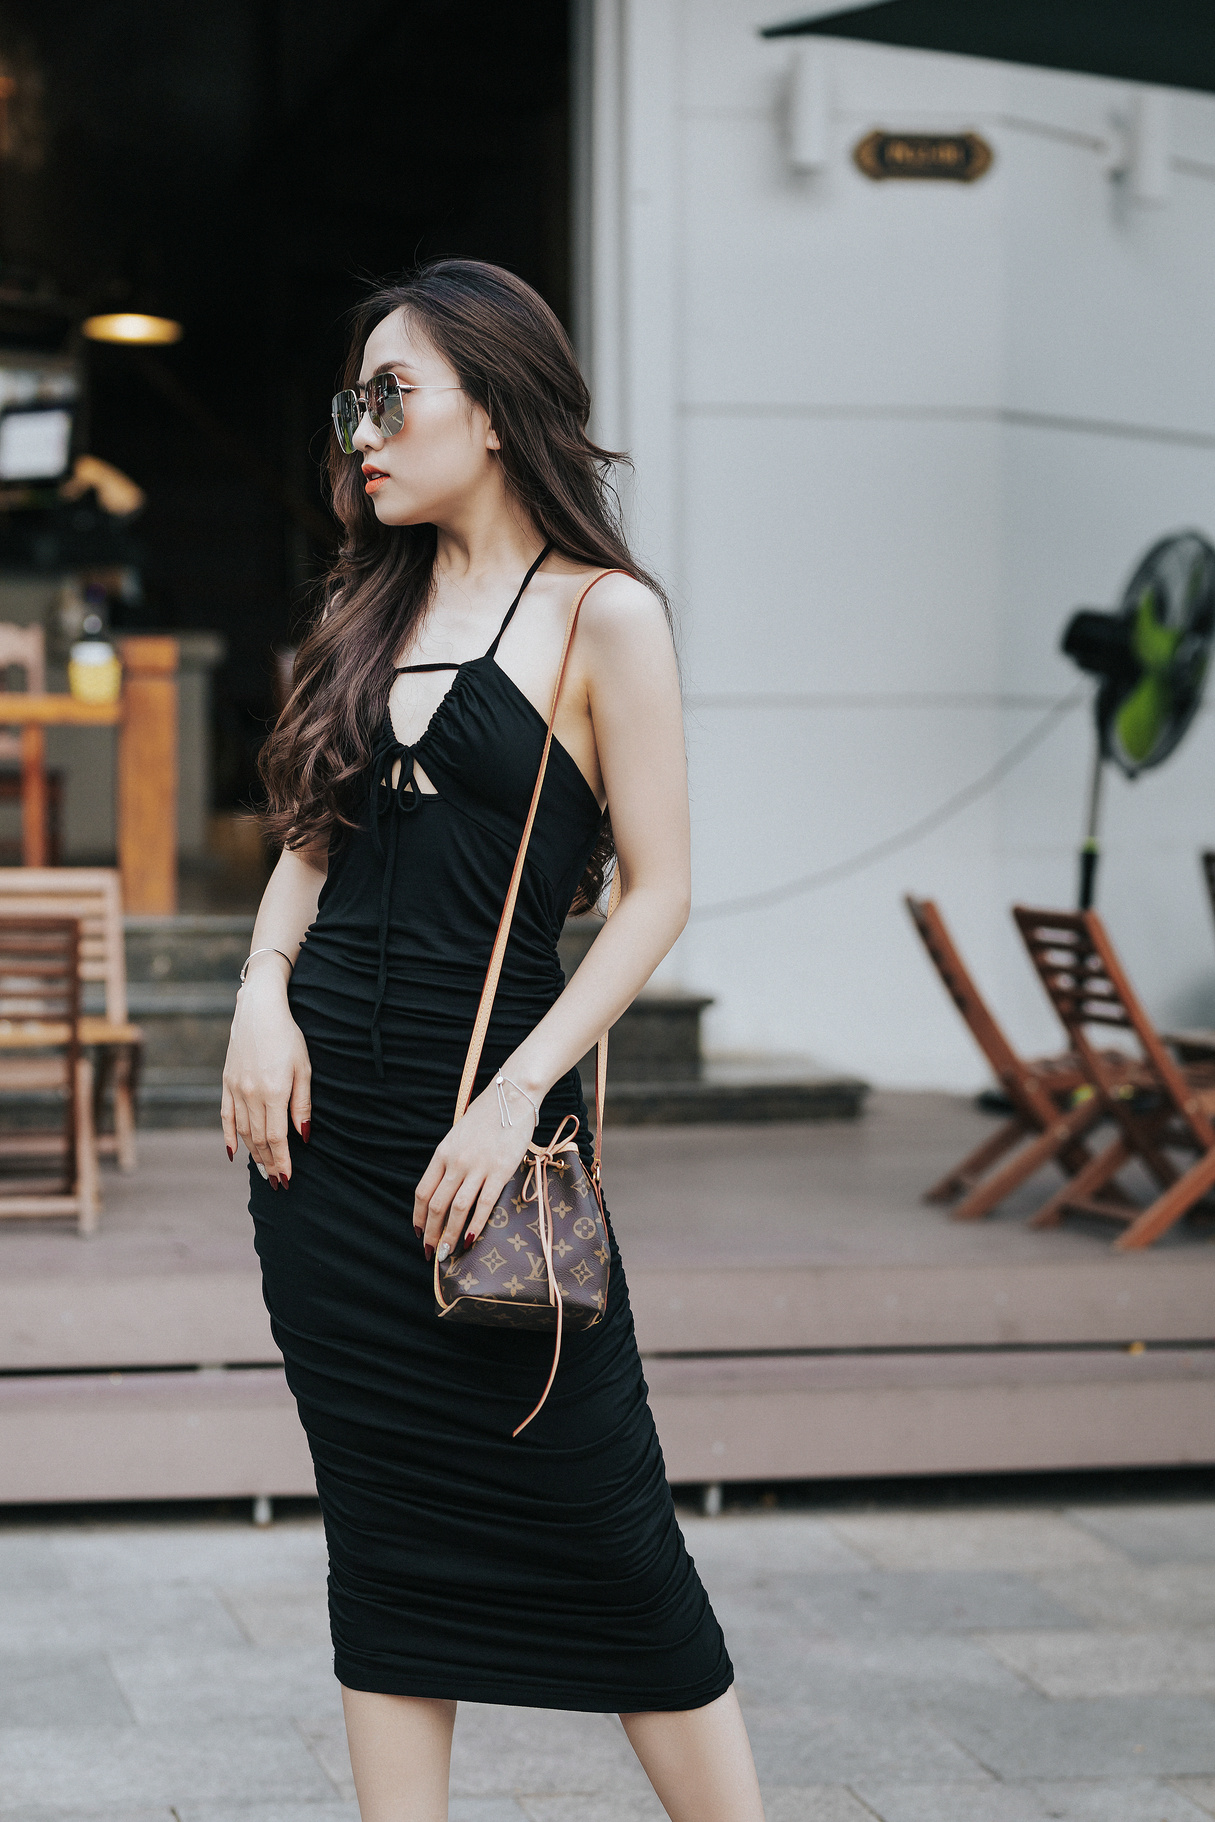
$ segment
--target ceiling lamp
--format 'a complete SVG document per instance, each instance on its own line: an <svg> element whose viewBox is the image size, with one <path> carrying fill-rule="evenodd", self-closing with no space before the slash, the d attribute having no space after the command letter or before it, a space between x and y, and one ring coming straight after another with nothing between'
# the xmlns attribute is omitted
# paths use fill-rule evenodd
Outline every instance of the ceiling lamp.
<svg viewBox="0 0 1215 1822"><path fill-rule="evenodd" d="M169 318L139 313L125 312L92 316L82 324L83 335L92 341L130 345L165 345L175 343L181 339L183 332L181 324Z"/></svg>

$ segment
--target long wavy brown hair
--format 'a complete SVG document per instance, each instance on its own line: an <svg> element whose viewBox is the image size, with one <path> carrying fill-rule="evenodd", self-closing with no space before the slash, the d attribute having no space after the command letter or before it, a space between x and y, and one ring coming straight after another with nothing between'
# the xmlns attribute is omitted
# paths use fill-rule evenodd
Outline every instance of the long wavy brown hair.
<svg viewBox="0 0 1215 1822"><path fill-rule="evenodd" d="M500 441L499 459L507 490L557 552L579 563L624 570L651 587L670 613L661 585L638 565L627 547L611 471L627 458L597 446L586 435L591 399L566 332L541 296L511 272L477 260L445 259L422 266L402 283L374 290L352 313L351 341L341 385L357 385L365 341L376 324L398 308L450 363L467 398L484 409ZM332 432L326 463L334 510L344 539L324 583L320 611L296 656L293 690L258 760L269 803L264 819L267 836L289 848L318 845L356 821L365 771L386 712L394 658L408 643L432 596L436 527L381 525L363 489L360 463L345 455ZM606 811L598 842L574 899L574 910L591 908L599 897L614 847Z"/></svg>

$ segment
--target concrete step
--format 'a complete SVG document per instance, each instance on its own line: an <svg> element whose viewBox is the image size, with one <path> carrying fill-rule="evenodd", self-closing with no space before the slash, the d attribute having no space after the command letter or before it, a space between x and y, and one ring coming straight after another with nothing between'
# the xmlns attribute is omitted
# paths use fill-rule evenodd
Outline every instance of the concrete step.
<svg viewBox="0 0 1215 1822"><path fill-rule="evenodd" d="M165 985L183 983L235 984L239 970L249 950L255 920L249 915L190 914L171 917L127 917L125 921L128 982L131 989L142 983Z"/></svg>
<svg viewBox="0 0 1215 1822"><path fill-rule="evenodd" d="M222 1066L222 1054L219 1063L208 1068L188 1065L152 1065L144 1068L141 1076L138 1099L138 1121L142 1128L219 1128Z"/></svg>
<svg viewBox="0 0 1215 1822"><path fill-rule="evenodd" d="M248 914L191 914L172 917L128 917L125 922L129 1012L145 1031L145 1049L139 1096L140 1124L155 1126L205 1126L217 1123L222 1069L235 1002L239 970L249 951L254 919Z"/></svg>
<svg viewBox="0 0 1215 1822"><path fill-rule="evenodd" d="M700 1079L642 1082L609 1080L606 1127L677 1124L758 1123L857 1118L863 1111L869 1085L857 1078L806 1075L799 1079L773 1072L766 1075L760 1066L749 1080L718 1076L710 1063ZM203 1127L218 1124L222 1054L217 1066L190 1065L148 1066L143 1073L140 1091L140 1124L151 1127ZM594 1073L583 1072L583 1089L594 1120Z"/></svg>
<svg viewBox="0 0 1215 1822"><path fill-rule="evenodd" d="M315 1486L307 1444L280 1366L233 1371L216 1368L197 1371L71 1375L0 1380L0 1504L233 1497L249 1494L313 1495Z"/></svg>
<svg viewBox="0 0 1215 1822"><path fill-rule="evenodd" d="M609 1071L613 1083L650 1083L694 1080L701 1070L701 1018L705 1009L714 1003L711 997L656 990L643 992L612 1029L609 1042ZM595 1053L591 1050L579 1065L585 1082L593 1082Z"/></svg>
<svg viewBox="0 0 1215 1822"><path fill-rule="evenodd" d="M757 1123L857 1118L862 1112L870 1086L859 1078L806 1075L791 1077L759 1060L750 1074L742 1078L732 1070L718 1071L711 1060L704 1064L700 1077L689 1080L630 1081L609 1079L605 1126L725 1123ZM583 1077L588 1104L593 1116L593 1074Z"/></svg>
<svg viewBox="0 0 1215 1822"><path fill-rule="evenodd" d="M1015 1350L897 1353L874 1358L854 1355L645 1360L646 1377L669 1478L675 1483L1034 1471L1210 1460L1215 1449L1215 1349L1199 1347L1129 1354L1123 1349Z"/></svg>
<svg viewBox="0 0 1215 1822"><path fill-rule="evenodd" d="M128 918L126 928L129 1011L144 1029L146 1041L139 1096L141 1124L159 1127L212 1126L218 1119L220 1081L242 962L249 951L254 921L249 915L194 915ZM671 990L645 991L615 1025L610 1039L608 1125L852 1118L861 1111L866 1087L852 1078L821 1078L802 1063L792 1070L773 1059L753 1059L744 1066L702 1062L701 1017L713 1000L706 996ZM569 922L559 945L567 979L578 966L602 924L599 918L578 918ZM589 1100L593 1098L594 1052L579 1065Z"/></svg>
<svg viewBox="0 0 1215 1822"><path fill-rule="evenodd" d="M253 925L249 917L192 915L183 917L129 919L127 923L128 1001L131 1016L145 1025L148 1040L146 1062L150 1069L211 1066L222 1068L241 964L248 952ZM643 994L613 1029L611 1052L613 1080L650 1082L694 1079L700 1067L700 1017L712 999L694 994L657 991ZM577 920L571 939L562 938L562 959L568 975L579 964L600 920Z"/></svg>
<svg viewBox="0 0 1215 1822"><path fill-rule="evenodd" d="M129 1015L146 1027L148 1065L222 1063L236 1000L237 983L234 975L226 981L168 979L161 981L130 981L128 988ZM695 1079L701 1068L699 1029L701 1013L712 1001L702 996L678 994L642 995L611 1031L610 1064L613 1082L689 1081ZM582 1067L589 1080L594 1072L594 1052L590 1052Z"/></svg>
<svg viewBox="0 0 1215 1822"><path fill-rule="evenodd" d="M1215 1457L1215 1349L1167 1347L1131 1357L1123 1350L954 1351L950 1353L679 1359L645 1356L646 1379L669 1479L676 1484L1025 1471L1205 1462ZM315 1486L308 1448L280 1365L258 1363L245 1368L12 1375L0 1380L0 1504L310 1495Z"/></svg>

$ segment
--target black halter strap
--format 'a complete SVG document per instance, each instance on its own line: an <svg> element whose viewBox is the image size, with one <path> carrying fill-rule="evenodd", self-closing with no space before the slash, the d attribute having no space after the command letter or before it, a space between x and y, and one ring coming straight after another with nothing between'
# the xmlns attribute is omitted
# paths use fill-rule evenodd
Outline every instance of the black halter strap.
<svg viewBox="0 0 1215 1822"><path fill-rule="evenodd" d="M495 654L501 639L515 612L530 582L554 547L553 541L548 541L525 575L517 593L507 611L496 636L485 654L484 658L492 658ZM448 662L429 662L417 664L394 667L394 675L419 672L430 672L442 670L458 670L462 668L460 664Z"/></svg>
<svg viewBox="0 0 1215 1822"><path fill-rule="evenodd" d="M525 591L533 577L554 547L551 539L544 546L541 552L527 572L515 597L508 609L496 636L485 655L486 658L493 658L504 632L512 619Z"/></svg>

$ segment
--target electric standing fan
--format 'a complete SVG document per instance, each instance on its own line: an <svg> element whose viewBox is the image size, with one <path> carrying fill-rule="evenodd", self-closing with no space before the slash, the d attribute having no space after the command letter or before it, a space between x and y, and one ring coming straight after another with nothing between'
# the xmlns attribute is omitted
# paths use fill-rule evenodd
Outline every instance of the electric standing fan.
<svg viewBox="0 0 1215 1822"><path fill-rule="evenodd" d="M1132 576L1116 611L1076 610L1063 633L1062 649L1082 670L1100 679L1094 703L1096 737L1086 836L1080 855L1080 909L1092 906L1100 851L1098 831L1105 761L1112 761L1130 780L1166 759L1181 741L1200 704L1215 634L1215 548L1197 532L1185 531L1160 540L1146 553Z"/></svg>

